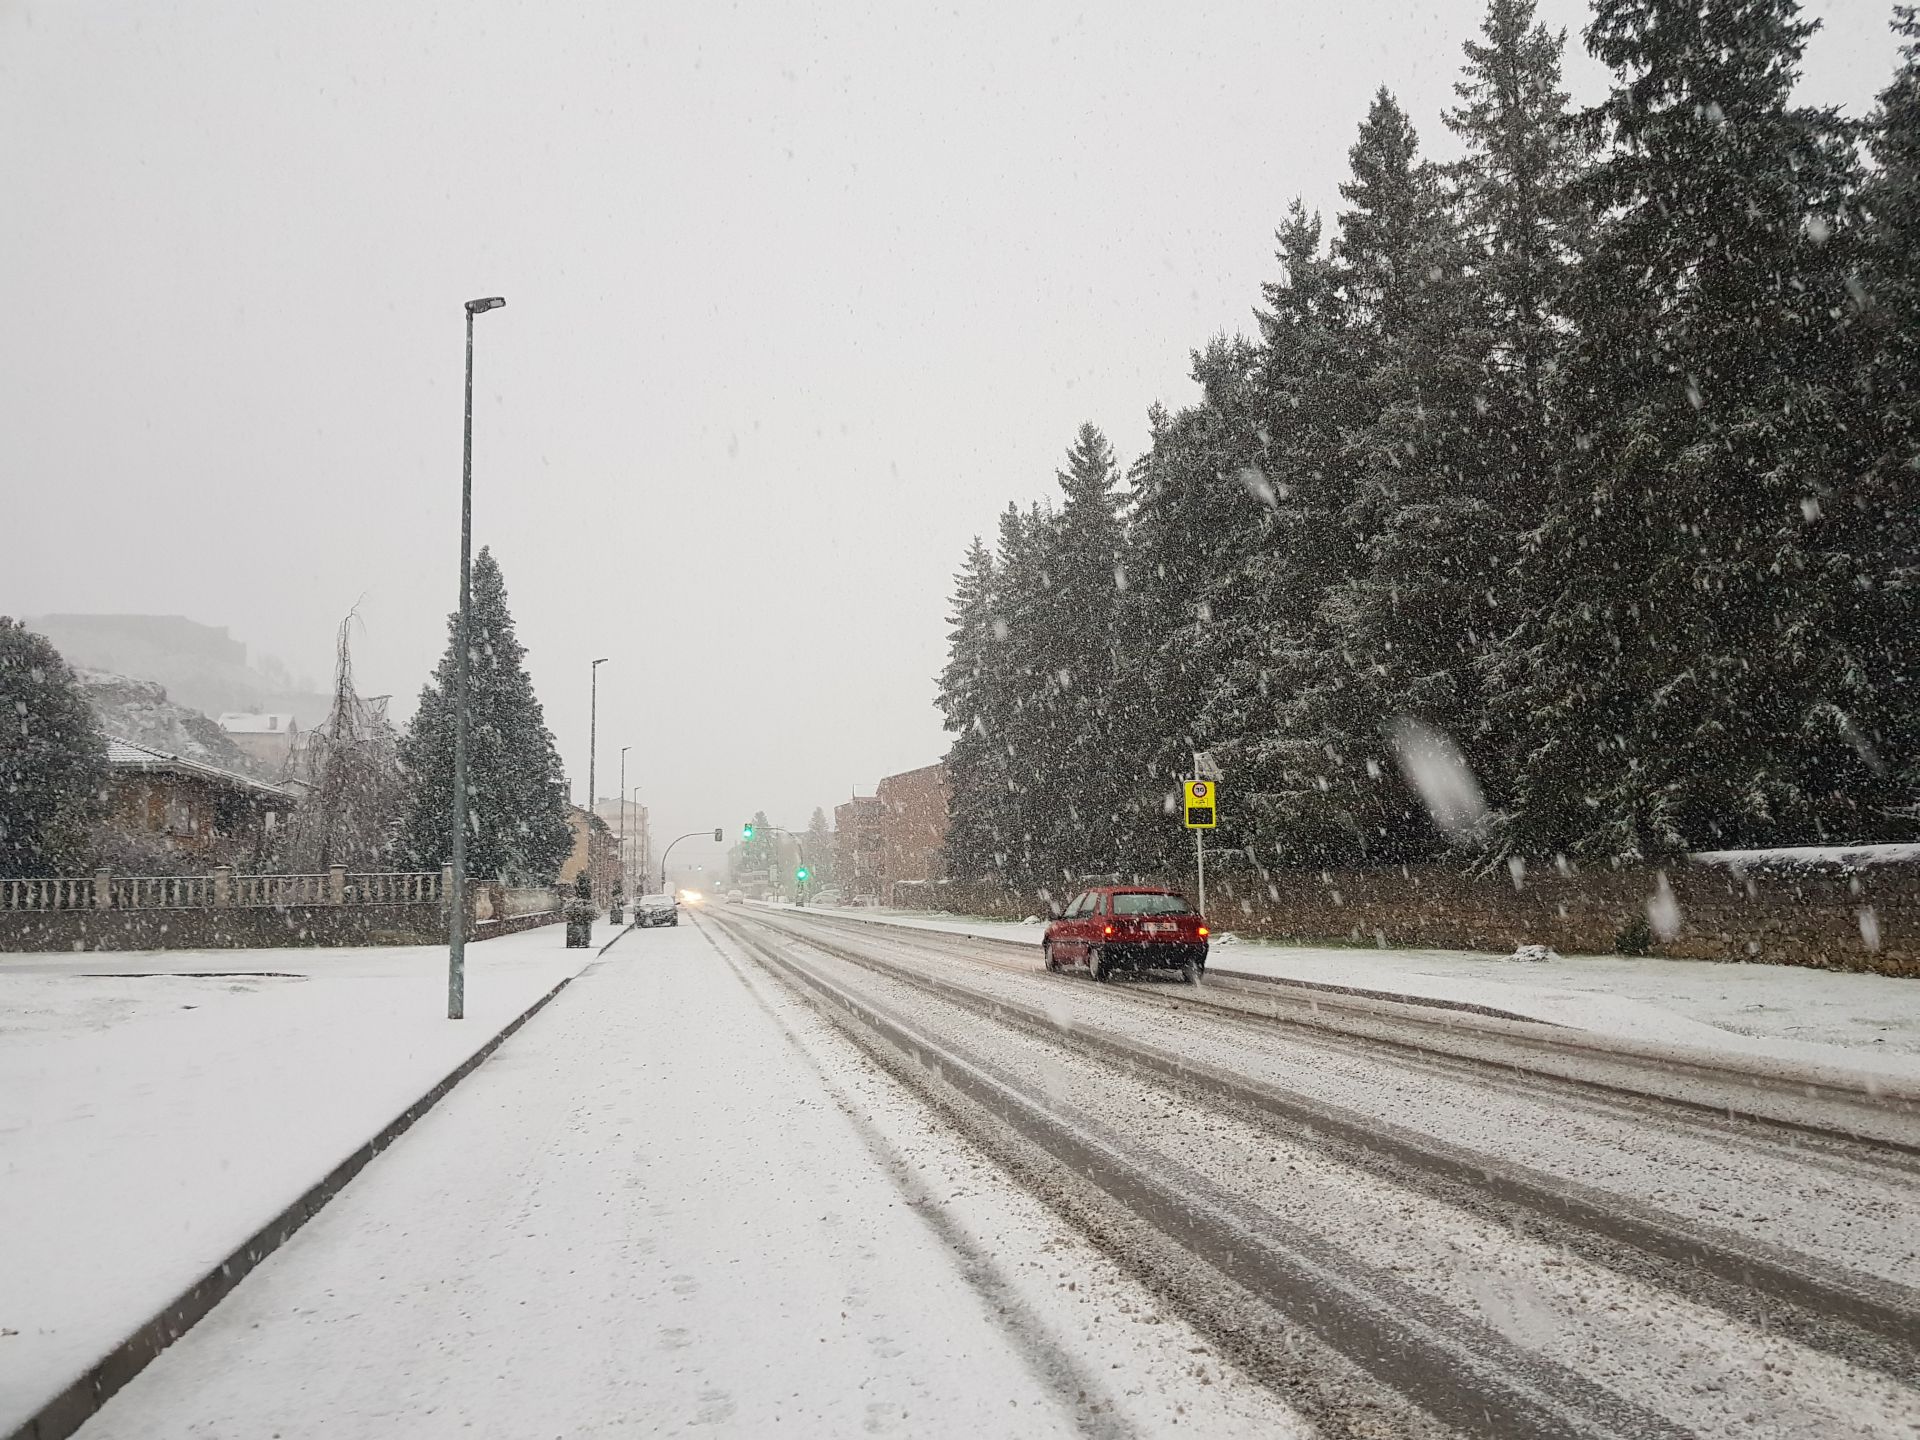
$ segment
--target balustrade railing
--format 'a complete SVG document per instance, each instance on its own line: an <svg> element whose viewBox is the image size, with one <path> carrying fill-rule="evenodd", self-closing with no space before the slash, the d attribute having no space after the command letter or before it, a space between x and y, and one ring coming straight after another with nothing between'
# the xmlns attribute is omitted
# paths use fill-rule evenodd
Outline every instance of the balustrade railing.
<svg viewBox="0 0 1920 1440"><path fill-rule="evenodd" d="M383 873L349 874L344 878L348 903L377 904L396 904L438 902L442 897L440 872L387 872Z"/></svg>
<svg viewBox="0 0 1920 1440"><path fill-rule="evenodd" d="M116 875L103 870L90 877L0 879L0 913L99 910L199 909L220 907L285 909L298 906L440 904L445 897L444 871L348 874L341 866L324 873L299 875L271 874L241 875L223 867L202 875L151 877Z"/></svg>
<svg viewBox="0 0 1920 1440"><path fill-rule="evenodd" d="M60 878L0 880L0 911L44 911L89 908L93 905L94 883L91 879Z"/></svg>
<svg viewBox="0 0 1920 1440"><path fill-rule="evenodd" d="M335 903L331 890L330 874L314 875L235 875L230 879L231 895L225 903L246 908L285 908Z"/></svg>

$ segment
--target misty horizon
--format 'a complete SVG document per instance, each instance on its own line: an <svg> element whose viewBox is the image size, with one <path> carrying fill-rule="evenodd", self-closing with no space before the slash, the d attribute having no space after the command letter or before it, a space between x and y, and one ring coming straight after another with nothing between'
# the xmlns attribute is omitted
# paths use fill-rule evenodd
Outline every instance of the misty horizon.
<svg viewBox="0 0 1920 1440"><path fill-rule="evenodd" d="M19 7L0 17L4 166L23 225L0 233L16 296L0 338L12 535L0 612L178 614L218 627L328 689L335 626L356 605L355 658L362 693L389 693L404 720L443 647L455 595L463 300L499 292L510 303L476 325L475 540L498 554L540 699L579 799L587 782L588 659L601 655L599 791L611 795L619 748L663 832L734 823L758 808L786 824L946 751L935 695L952 573L1009 498L1045 499L1080 422L1102 426L1125 464L1144 449L1148 406L1191 399L1188 354L1215 333L1250 331L1260 283L1275 276L1273 232L1295 194L1333 223L1349 144L1377 86L1396 92L1435 158L1457 148L1439 120L1482 6L1373 3L1301 16L1247 3L1174 19L1145 6L1089 14L1011 5L910 19L877 4L811 14L531 17L514 6L428 17L351 4L318 18L206 4L166 27L101 6ZM1895 65L1885 6L1822 3L1800 93L1863 115ZM1585 5L1558 0L1539 18L1569 31L1566 74L1577 103L1597 98L1605 78L1579 45ZM82 559L48 542L84 532Z"/></svg>

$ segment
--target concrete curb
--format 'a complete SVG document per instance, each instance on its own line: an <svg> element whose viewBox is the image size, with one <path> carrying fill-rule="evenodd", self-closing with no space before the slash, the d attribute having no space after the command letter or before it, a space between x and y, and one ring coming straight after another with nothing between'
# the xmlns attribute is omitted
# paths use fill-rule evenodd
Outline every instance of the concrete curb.
<svg viewBox="0 0 1920 1440"><path fill-rule="evenodd" d="M353 1152L158 1313L7 1435L6 1440L67 1440L117 1392L209 1312L259 1264L283 1245L349 1183L373 1158L387 1148L574 980L578 974L561 979L367 1142Z"/></svg>

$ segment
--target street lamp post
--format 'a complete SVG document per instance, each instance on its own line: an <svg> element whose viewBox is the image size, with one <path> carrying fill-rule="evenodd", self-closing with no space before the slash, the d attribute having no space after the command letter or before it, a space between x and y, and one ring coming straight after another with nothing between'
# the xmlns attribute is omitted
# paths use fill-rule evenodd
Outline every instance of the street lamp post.
<svg viewBox="0 0 1920 1440"><path fill-rule="evenodd" d="M627 851L629 841L627 819L627 795L625 779L626 755L632 746L625 746L620 748L620 807L619 814L620 822L619 851L621 887L623 895L628 887L629 869Z"/></svg>
<svg viewBox="0 0 1920 1440"><path fill-rule="evenodd" d="M464 1017L464 955L467 914L466 887L467 781L467 726L471 589L471 476L473 395L473 323L476 314L504 306L503 297L487 297L466 302L466 353L459 598L456 634L454 781L450 813L452 828L451 883L449 922L448 1019Z"/></svg>
<svg viewBox="0 0 1920 1440"><path fill-rule="evenodd" d="M597 667L606 662L607 656L591 661L591 678L589 776L587 815L587 860L590 884L597 900L598 875L595 860L594 833L592 823L596 811L597 705Z"/></svg>
<svg viewBox="0 0 1920 1440"><path fill-rule="evenodd" d="M630 862L629 885L636 893L644 887L644 881L649 870L646 853L647 827L642 819L637 801L637 793L640 787L637 783L632 789L631 796L634 819L639 822L639 833L635 835Z"/></svg>

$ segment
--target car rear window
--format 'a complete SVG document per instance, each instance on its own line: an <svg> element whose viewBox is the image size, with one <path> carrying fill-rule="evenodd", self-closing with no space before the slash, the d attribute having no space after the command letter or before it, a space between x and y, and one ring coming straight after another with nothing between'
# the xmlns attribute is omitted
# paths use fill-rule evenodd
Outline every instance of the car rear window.
<svg viewBox="0 0 1920 1440"><path fill-rule="evenodd" d="M1183 898L1176 895L1148 893L1120 893L1113 897L1113 912L1118 915L1159 915L1192 913L1191 908Z"/></svg>

